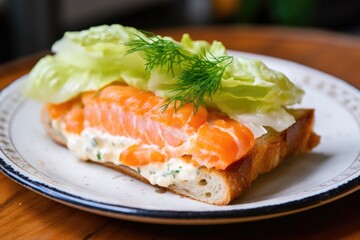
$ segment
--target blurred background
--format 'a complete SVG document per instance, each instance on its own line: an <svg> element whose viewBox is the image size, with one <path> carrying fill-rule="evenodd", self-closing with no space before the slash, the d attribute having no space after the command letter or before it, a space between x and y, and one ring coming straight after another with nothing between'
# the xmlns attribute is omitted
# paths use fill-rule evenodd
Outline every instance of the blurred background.
<svg viewBox="0 0 360 240"><path fill-rule="evenodd" d="M360 0L354 0L226 0L100 0L0 0L0 62L8 61L29 54L49 49L54 41L62 36L65 31L81 30L96 25L118 23L123 25L132 26L146 30L180 26L216 25L235 24L272 25L308 28L317 28L351 34L360 35Z"/></svg>

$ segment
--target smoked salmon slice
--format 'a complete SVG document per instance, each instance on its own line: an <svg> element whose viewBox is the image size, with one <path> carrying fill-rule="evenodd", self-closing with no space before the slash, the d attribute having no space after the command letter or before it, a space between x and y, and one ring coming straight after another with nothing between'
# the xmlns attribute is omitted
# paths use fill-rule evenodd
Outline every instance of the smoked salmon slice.
<svg viewBox="0 0 360 240"><path fill-rule="evenodd" d="M255 143L255 139L251 131L244 125L226 116L207 111L202 105L194 114L194 105L189 103L176 110L171 104L166 110L162 109L167 101L149 92L143 91L130 86L120 85L110 85L96 92L87 92L74 99L62 104L49 104L47 108L51 119L60 119L64 122L66 131L72 134L81 134L84 128L92 128L116 136L123 136L138 140L138 143L129 147L120 154L119 159L120 163L133 167L145 165L154 162L163 162L173 157L191 158L190 162L198 166L205 166L209 168L225 169L234 162L245 156Z"/></svg>

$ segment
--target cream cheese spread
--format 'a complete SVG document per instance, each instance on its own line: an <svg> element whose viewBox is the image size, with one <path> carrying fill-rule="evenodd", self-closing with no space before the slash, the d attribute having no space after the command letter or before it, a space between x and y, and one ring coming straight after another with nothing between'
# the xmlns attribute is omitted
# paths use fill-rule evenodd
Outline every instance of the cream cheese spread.
<svg viewBox="0 0 360 240"><path fill-rule="evenodd" d="M61 132L65 137L67 141L67 148L78 158L84 161L89 160L100 163L112 163L116 165L122 165L119 157L122 152L132 145L139 144L140 140L135 139L123 136L114 136L108 133L105 133L96 129L88 127L83 130L80 135L73 134L66 132L64 126L54 119L51 124L56 130ZM151 184L163 187L167 187L172 184L178 184L182 182L191 181L195 180L199 174L199 169L191 164L183 160L180 156L179 158L171 158L164 162L153 162L143 166L127 166L136 171L150 182Z"/></svg>

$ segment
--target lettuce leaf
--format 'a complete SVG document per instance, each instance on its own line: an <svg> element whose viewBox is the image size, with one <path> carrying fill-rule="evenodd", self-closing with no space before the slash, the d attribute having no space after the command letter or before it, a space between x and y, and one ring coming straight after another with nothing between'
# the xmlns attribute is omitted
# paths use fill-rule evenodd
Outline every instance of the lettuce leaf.
<svg viewBox="0 0 360 240"><path fill-rule="evenodd" d="M55 55L45 57L37 63L30 73L28 78L23 85L23 92L29 97L44 102L58 103L66 101L84 91L97 90L113 82L124 82L143 90L148 90L147 83L151 73L146 72L144 68L144 59L138 54L126 54L127 50L126 42L138 36L143 36L143 33L133 28L116 25L95 27L79 32L69 32L65 33L64 37L55 43L52 48Z"/></svg>
<svg viewBox="0 0 360 240"><path fill-rule="evenodd" d="M148 73L145 69L146 60L141 52L127 53L129 49L128 42L139 37L148 38L144 33L134 28L117 25L102 25L78 32L66 32L64 37L55 43L52 48L54 55L44 57L36 64L23 84L23 90L26 95L34 99L44 102L58 103L66 101L85 91L98 90L114 82L121 82L146 91L151 91L160 96L167 99L175 95L176 76L165 69L157 68ZM206 99L205 104L228 114L231 118L244 123L252 130L255 136L259 136L266 132L265 126L269 126L278 131L282 131L295 122L294 118L285 111L284 107L299 103L304 92L296 87L284 74L270 69L259 60L239 57L234 59L226 68L221 81L221 90L214 94L211 99ZM179 43L169 37L163 38L180 44L185 52L201 56L205 54L209 58L227 55L225 46L220 42L193 41L188 34L184 34ZM180 68L174 70L179 73Z"/></svg>
<svg viewBox="0 0 360 240"><path fill-rule="evenodd" d="M300 102L304 92L298 88L283 74L268 68L265 64L258 60L254 59L248 59L239 57L233 61L231 65L227 67L222 79L222 89L218 94L214 95L209 103L215 106L223 112L227 113L230 117L246 124L253 132L257 137L267 132L263 126L268 126L278 131L284 130L295 122L294 117L285 111L284 107L296 104Z"/></svg>

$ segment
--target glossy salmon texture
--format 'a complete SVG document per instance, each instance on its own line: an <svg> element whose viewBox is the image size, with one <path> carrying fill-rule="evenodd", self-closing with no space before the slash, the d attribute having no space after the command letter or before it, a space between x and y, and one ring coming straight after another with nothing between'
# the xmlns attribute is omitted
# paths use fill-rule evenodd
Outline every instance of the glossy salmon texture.
<svg viewBox="0 0 360 240"><path fill-rule="evenodd" d="M120 154L119 161L123 164L134 167L143 166L152 162L165 162L172 157L182 157L197 166L205 166L209 168L225 169L234 162L245 156L254 144L255 140L251 131L244 125L223 115L207 111L204 107L200 107L194 115L194 105L189 103L175 111L174 106L170 105L167 109L163 109L166 101L150 92L145 92L130 86L120 85L110 85L99 91L84 93L80 96L63 104L48 104L48 111L51 119L60 119L64 122L66 131L79 135L84 128L89 127L117 136L124 136L140 140L140 144L133 145Z"/></svg>

